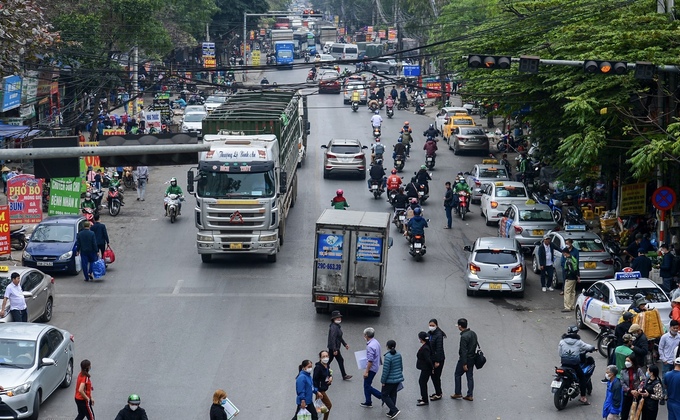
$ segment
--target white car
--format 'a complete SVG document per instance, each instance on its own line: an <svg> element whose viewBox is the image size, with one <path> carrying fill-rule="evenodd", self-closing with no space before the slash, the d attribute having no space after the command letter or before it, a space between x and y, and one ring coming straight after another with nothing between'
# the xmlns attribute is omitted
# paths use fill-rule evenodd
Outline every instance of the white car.
<svg viewBox="0 0 680 420"><path fill-rule="evenodd" d="M620 317L633 303L636 295L641 294L648 302L647 309L658 309L663 325L668 327L670 321L671 301L658 284L647 278L634 278L624 280L611 279L598 281L582 292L577 298L575 309L575 320L580 329L586 326L596 332L600 333L600 325L615 327L618 323ZM629 275L634 273L616 273Z"/></svg>
<svg viewBox="0 0 680 420"><path fill-rule="evenodd" d="M187 105L184 109L184 114L188 114L192 113L201 112L205 113L206 111L205 105Z"/></svg>
<svg viewBox="0 0 680 420"><path fill-rule="evenodd" d="M181 131L185 133L201 133L202 129L202 123L203 119L207 116L207 112L192 112L194 113L185 114L182 120L181 127Z"/></svg>
<svg viewBox="0 0 680 420"><path fill-rule="evenodd" d="M485 216L487 227L499 222L504 211L512 204L523 204L528 200L529 196L525 186L522 182L504 181L492 182L483 184L481 190L480 206L482 215Z"/></svg>
<svg viewBox="0 0 680 420"><path fill-rule="evenodd" d="M435 128L443 132L443 128L446 122L445 121L450 117L454 115L469 115L467 110L462 107L455 107L451 106L449 107L445 107L441 108L435 117L434 124Z"/></svg>
<svg viewBox="0 0 680 420"><path fill-rule="evenodd" d="M226 96L218 95L212 95L205 99L205 108L208 114L209 113L210 113L226 102L227 98Z"/></svg>

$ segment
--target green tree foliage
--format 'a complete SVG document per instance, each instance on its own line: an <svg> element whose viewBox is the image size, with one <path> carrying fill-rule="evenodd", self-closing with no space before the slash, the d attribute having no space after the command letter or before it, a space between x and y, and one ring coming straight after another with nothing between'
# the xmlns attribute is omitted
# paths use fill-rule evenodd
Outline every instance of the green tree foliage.
<svg viewBox="0 0 680 420"><path fill-rule="evenodd" d="M255 0L216 0L216 5L219 11L213 16L213 20L211 26L211 31L215 38L221 38L228 34L235 33L240 34L243 28L243 17L244 13L265 13L269 10L267 1ZM259 19L250 16L247 20L249 30L257 29Z"/></svg>

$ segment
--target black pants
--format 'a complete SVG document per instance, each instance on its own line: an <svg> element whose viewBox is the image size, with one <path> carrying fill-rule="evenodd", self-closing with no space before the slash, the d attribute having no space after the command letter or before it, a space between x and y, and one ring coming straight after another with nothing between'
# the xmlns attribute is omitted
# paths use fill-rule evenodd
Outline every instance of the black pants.
<svg viewBox="0 0 680 420"><path fill-rule="evenodd" d="M334 355L332 350L329 353L329 360L328 364L330 367L330 363L335 359L337 360L340 370L343 379L346 375L347 377L344 365L344 359L342 355L340 350L338 348L337 353L337 355Z"/></svg>
<svg viewBox="0 0 680 420"><path fill-rule="evenodd" d="M389 410L389 414L394 414L400 410L396 407L398 383L396 384L388 383L383 386L381 390L382 399L384 403L388 406Z"/></svg>
<svg viewBox="0 0 680 420"><path fill-rule="evenodd" d="M87 400L83 400L75 399L76 404L77 406L78 414L75 420L84 420L82 419L94 420L95 418L93 410L91 404L89 404Z"/></svg>
<svg viewBox="0 0 680 420"><path fill-rule="evenodd" d="M15 322L28 322L27 311L26 307L25 309L20 310L16 309L12 309L9 311L12 316L12 321Z"/></svg>
<svg viewBox="0 0 680 420"><path fill-rule="evenodd" d="M432 382L435 390L435 394L439 396L443 395L442 394L441 383L441 377L443 369L444 363L444 361L440 361L442 362L438 362L439 366L434 368L434 370L431 376Z"/></svg>
<svg viewBox="0 0 680 420"><path fill-rule="evenodd" d="M419 378L419 383L421 398L422 402L429 403L428 388L428 382L432 373L431 369L421 370Z"/></svg>
<svg viewBox="0 0 680 420"><path fill-rule="evenodd" d="M586 395L587 387L585 375L583 371L579 365L563 365L563 366L571 368L575 371L577 378L578 376L580 391L580 396L585 397ZM625 408L625 406L625 395L623 404ZM628 407L630 410L630 405Z"/></svg>
<svg viewBox="0 0 680 420"><path fill-rule="evenodd" d="M98 250L99 248L100 256L103 258L104 253L106 249L106 245L105 243L103 244L97 244Z"/></svg>
<svg viewBox="0 0 680 420"><path fill-rule="evenodd" d="M318 420L318 415L316 410L312 402L306 404L306 410L311 413L312 419L313 420ZM295 411L295 413L292 419L292 420L296 420L297 418L297 414L300 410L302 406L298 405Z"/></svg>

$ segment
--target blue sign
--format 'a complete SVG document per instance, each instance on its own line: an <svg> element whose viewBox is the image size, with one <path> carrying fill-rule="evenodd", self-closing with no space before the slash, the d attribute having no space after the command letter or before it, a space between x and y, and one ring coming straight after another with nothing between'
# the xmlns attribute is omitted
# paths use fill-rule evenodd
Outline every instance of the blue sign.
<svg viewBox="0 0 680 420"><path fill-rule="evenodd" d="M317 250L317 258L322 259L343 259L343 244L344 240L343 235L323 234L319 234Z"/></svg>
<svg viewBox="0 0 680 420"><path fill-rule="evenodd" d="M203 43L202 44L202 53L203 57L215 57L215 43L209 42L205 42Z"/></svg>
<svg viewBox="0 0 680 420"><path fill-rule="evenodd" d="M22 77L14 75L16 76L8 76L3 78L3 93L2 108L0 111L3 112L19 107L21 103Z"/></svg>
<svg viewBox="0 0 680 420"><path fill-rule="evenodd" d="M382 252L383 242L382 238L372 237L358 237L357 241L356 260L363 262L374 262L378 263L382 262Z"/></svg>
<svg viewBox="0 0 680 420"><path fill-rule="evenodd" d="M587 226L585 225L566 225L565 230L566 231L581 231L585 232L587 230Z"/></svg>
<svg viewBox="0 0 680 420"><path fill-rule="evenodd" d="M628 272L619 272L615 273L615 280L637 279L641 278L641 273L638 271L632 271Z"/></svg>
<svg viewBox="0 0 680 420"><path fill-rule="evenodd" d="M421 75L420 66L418 65L404 65L403 68L403 73L404 77L418 77Z"/></svg>

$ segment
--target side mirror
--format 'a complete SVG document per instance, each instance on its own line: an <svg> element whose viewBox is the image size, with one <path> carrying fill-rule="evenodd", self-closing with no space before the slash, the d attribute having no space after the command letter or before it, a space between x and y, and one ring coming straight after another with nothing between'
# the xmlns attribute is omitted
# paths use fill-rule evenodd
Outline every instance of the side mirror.
<svg viewBox="0 0 680 420"><path fill-rule="evenodd" d="M190 169L187 173L187 191L191 194L195 193L194 192L194 172Z"/></svg>
<svg viewBox="0 0 680 420"><path fill-rule="evenodd" d="M364 149L368 149L368 146L364 146L366 145L362 146L362 151Z"/></svg>
<svg viewBox="0 0 680 420"><path fill-rule="evenodd" d="M286 193L287 179L287 172L283 171L281 171L280 174L280 188L279 190L280 194L284 194Z"/></svg>
<svg viewBox="0 0 680 420"><path fill-rule="evenodd" d="M475 192L479 193L484 194L484 191L480 188L478 188L474 190Z"/></svg>
<svg viewBox="0 0 680 420"><path fill-rule="evenodd" d="M471 175L471 173L469 172L465 172L462 174L467 175Z"/></svg>
<svg viewBox="0 0 680 420"><path fill-rule="evenodd" d="M40 364L40 366L54 366L56 365L56 361L54 359L50 358L42 358Z"/></svg>
<svg viewBox="0 0 680 420"><path fill-rule="evenodd" d="M593 292L588 289L583 291L583 295L587 297L591 297L593 296Z"/></svg>
<svg viewBox="0 0 680 420"><path fill-rule="evenodd" d="M328 148L327 145L321 145L320 147L323 149L327 149Z"/></svg>
<svg viewBox="0 0 680 420"><path fill-rule="evenodd" d="M472 252L472 250L471 246L467 245L463 247L463 250L467 252Z"/></svg>

